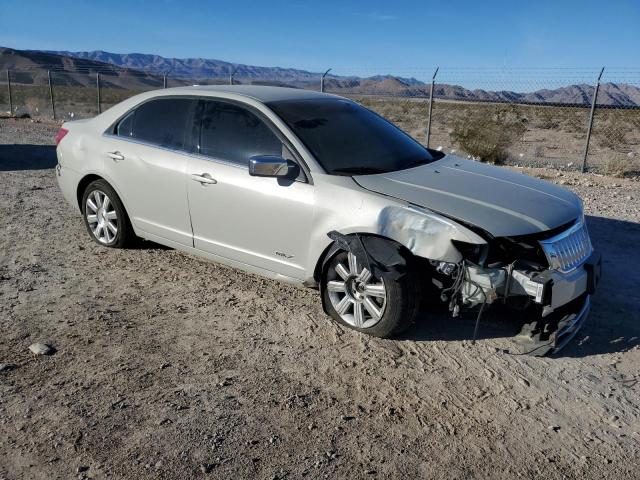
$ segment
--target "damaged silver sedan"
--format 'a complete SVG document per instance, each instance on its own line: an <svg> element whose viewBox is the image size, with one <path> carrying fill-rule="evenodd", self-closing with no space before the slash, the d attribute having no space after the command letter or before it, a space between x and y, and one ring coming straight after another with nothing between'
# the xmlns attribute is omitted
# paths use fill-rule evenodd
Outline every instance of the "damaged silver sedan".
<svg viewBox="0 0 640 480"><path fill-rule="evenodd" d="M123 247L137 236L260 275L320 289L324 310L340 324L379 337L395 336L413 323L423 298L435 298L447 305L453 316L470 310L478 322L482 312L494 303L515 307L527 320L520 338L529 343L534 354L543 354L562 348L583 324L600 275L600 258L591 245L580 199L568 190L521 174L426 149L388 121L356 103L341 97L295 89L258 86L210 86L167 89L134 96L92 119L65 123L56 137L58 158L57 179L66 198L82 215L90 238L105 247Z"/></svg>

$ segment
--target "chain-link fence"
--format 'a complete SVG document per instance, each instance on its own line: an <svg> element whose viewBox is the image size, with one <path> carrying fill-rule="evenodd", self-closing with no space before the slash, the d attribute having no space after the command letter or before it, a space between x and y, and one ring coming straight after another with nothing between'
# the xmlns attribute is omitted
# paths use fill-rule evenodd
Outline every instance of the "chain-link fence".
<svg viewBox="0 0 640 480"><path fill-rule="evenodd" d="M342 68L339 75L304 73L284 69L271 78L236 75L234 71L216 78L181 78L160 72L145 72L116 68L67 70L56 66L50 69L12 70L0 72L0 109L14 114L63 120L93 116L128 97L148 90L198 84L264 84L319 90L351 98L386 117L421 142L435 148L483 161L571 169L587 169L618 175L640 175L640 70L624 69L549 69L477 69L449 68L396 71L394 76L379 76L374 70Z"/></svg>

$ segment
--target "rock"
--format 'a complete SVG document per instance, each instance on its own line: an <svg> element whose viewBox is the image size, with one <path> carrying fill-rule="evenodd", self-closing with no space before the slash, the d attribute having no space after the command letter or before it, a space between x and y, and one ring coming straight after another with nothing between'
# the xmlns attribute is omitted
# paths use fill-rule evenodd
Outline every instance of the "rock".
<svg viewBox="0 0 640 480"><path fill-rule="evenodd" d="M209 464L203 464L201 465L200 466L200 471L205 474L207 474L211 472L213 468L213 465Z"/></svg>
<svg viewBox="0 0 640 480"><path fill-rule="evenodd" d="M0 363L0 372L9 371L14 369L15 367L14 365L6 363Z"/></svg>
<svg viewBox="0 0 640 480"><path fill-rule="evenodd" d="M31 345L30 344L29 349L33 354L38 355L50 355L54 353L55 353L55 349L48 345L41 343L35 343Z"/></svg>
<svg viewBox="0 0 640 480"><path fill-rule="evenodd" d="M89 467L87 466L78 466L76 470L76 473L81 473L85 472L89 470Z"/></svg>
<svg viewBox="0 0 640 480"><path fill-rule="evenodd" d="M548 427L548 430L556 432L560 430L561 427L556 425L552 425Z"/></svg>

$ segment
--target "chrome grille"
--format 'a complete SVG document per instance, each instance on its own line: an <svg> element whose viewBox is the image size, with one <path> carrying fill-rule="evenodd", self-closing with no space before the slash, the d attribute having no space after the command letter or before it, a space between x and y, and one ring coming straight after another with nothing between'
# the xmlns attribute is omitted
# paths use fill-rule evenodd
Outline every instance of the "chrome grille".
<svg viewBox="0 0 640 480"><path fill-rule="evenodd" d="M591 254L593 250L590 239L584 219L581 219L578 223L561 233L540 243L549 263L550 268L566 273L571 271L581 265Z"/></svg>

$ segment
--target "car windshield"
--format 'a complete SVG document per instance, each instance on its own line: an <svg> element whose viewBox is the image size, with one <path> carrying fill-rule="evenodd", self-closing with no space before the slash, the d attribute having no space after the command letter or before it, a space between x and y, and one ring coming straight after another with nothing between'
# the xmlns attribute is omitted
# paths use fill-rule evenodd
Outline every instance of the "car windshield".
<svg viewBox="0 0 640 480"><path fill-rule="evenodd" d="M428 150L397 127L375 113L349 100L337 98L323 98L321 99L289 100L271 102L267 105L291 128L329 174L340 175L353 175L383 173L405 169L428 163L434 160Z"/></svg>

